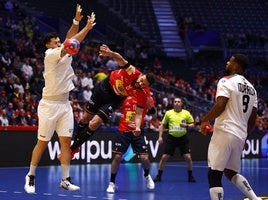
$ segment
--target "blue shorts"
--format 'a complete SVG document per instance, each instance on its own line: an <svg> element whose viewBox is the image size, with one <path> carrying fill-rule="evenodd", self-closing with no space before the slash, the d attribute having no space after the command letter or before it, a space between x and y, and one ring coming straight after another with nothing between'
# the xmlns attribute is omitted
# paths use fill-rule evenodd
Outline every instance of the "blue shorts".
<svg viewBox="0 0 268 200"><path fill-rule="evenodd" d="M148 148L145 141L145 137L143 132L138 136L134 136L132 132L132 131L128 132L116 132L116 135L115 140L113 146L113 151L114 153L123 154L126 152L129 146L130 145L131 145L134 153L138 155L141 154L148 154Z"/></svg>

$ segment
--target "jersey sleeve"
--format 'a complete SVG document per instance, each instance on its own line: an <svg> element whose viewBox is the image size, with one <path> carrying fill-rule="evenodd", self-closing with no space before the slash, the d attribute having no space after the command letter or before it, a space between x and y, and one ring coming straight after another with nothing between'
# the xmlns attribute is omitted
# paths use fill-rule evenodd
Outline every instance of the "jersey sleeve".
<svg viewBox="0 0 268 200"><path fill-rule="evenodd" d="M149 98L151 97L150 92L150 88L148 87L146 87L140 90L139 88L136 93L137 101L137 106L143 108L148 108L149 104L148 106L148 100L151 101ZM149 103L151 103L150 101Z"/></svg>
<svg viewBox="0 0 268 200"><path fill-rule="evenodd" d="M187 110L186 122L189 123L194 123L194 119L190 112L188 111Z"/></svg>
<svg viewBox="0 0 268 200"><path fill-rule="evenodd" d="M147 106L147 95L141 90L137 90L137 107L146 108Z"/></svg>
<svg viewBox="0 0 268 200"><path fill-rule="evenodd" d="M162 120L162 124L167 125L169 121L169 116L168 118L169 114L169 111L167 111L164 116Z"/></svg>
<svg viewBox="0 0 268 200"><path fill-rule="evenodd" d="M154 100L152 96L149 96L148 99L149 108L155 107L155 105Z"/></svg>
<svg viewBox="0 0 268 200"><path fill-rule="evenodd" d="M225 97L230 98L230 82L227 80L229 79L223 78L221 79L220 79L218 83L217 88L216 98L220 96L224 96Z"/></svg>

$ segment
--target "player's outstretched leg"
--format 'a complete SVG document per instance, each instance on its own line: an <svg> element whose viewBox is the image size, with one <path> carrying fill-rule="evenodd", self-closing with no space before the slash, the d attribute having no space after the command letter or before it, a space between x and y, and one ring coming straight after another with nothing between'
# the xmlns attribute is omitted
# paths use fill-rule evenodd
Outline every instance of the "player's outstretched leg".
<svg viewBox="0 0 268 200"><path fill-rule="evenodd" d="M82 133L85 128L87 128L89 123L84 123L80 122L79 121L78 126L75 132L74 133L74 141L77 140L77 139L81 133Z"/></svg>
<svg viewBox="0 0 268 200"><path fill-rule="evenodd" d="M94 134L94 131L90 130L89 127L86 127L84 130L79 133L71 146L71 150L72 152L77 151L78 148L85 142Z"/></svg>

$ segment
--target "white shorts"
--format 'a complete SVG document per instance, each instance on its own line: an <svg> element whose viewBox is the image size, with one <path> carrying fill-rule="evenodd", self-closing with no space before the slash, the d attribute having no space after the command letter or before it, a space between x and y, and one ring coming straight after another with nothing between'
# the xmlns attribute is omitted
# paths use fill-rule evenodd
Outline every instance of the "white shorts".
<svg viewBox="0 0 268 200"><path fill-rule="evenodd" d="M74 126L74 122L73 111L71 105L69 101L56 101L46 100L42 99L39 103L38 108L38 117L39 121L38 126L38 139L44 141L50 141L55 131L57 132L58 136L61 136L72 137L73 133Z"/></svg>
<svg viewBox="0 0 268 200"><path fill-rule="evenodd" d="M223 171L225 168L230 169L236 172L239 172L241 167L241 156L244 146L245 142L236 136L232 134L224 132L219 132L213 133L211 140L209 144L208 153L208 166L212 169L214 170Z"/></svg>

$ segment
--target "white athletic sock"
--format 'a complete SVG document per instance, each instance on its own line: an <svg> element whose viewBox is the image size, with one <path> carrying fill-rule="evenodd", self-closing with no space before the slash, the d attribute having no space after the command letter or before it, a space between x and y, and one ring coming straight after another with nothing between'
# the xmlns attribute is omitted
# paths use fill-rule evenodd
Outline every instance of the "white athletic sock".
<svg viewBox="0 0 268 200"><path fill-rule="evenodd" d="M64 180L69 177L70 177L69 170L69 165L63 164L61 164L62 172L62 179Z"/></svg>
<svg viewBox="0 0 268 200"><path fill-rule="evenodd" d="M28 174L29 175L34 175L35 177L35 173L37 166L31 164L30 167Z"/></svg>
<svg viewBox="0 0 268 200"><path fill-rule="evenodd" d="M244 177L240 174L236 174L236 175L232 177L231 182L236 185L237 188L246 196L251 200L258 200L258 199L256 195L252 189L246 178Z"/></svg>
<svg viewBox="0 0 268 200"><path fill-rule="evenodd" d="M224 192L222 187L212 187L214 188L210 188L209 191L211 200L223 200Z"/></svg>

